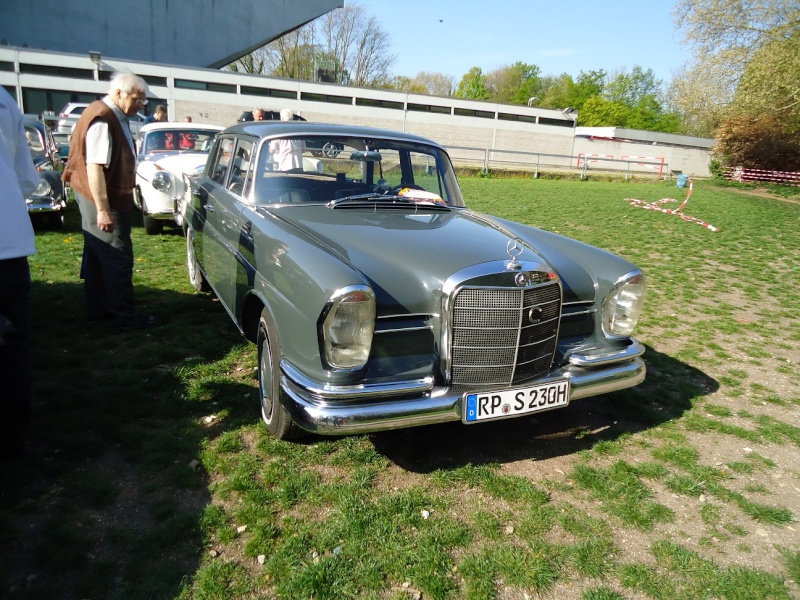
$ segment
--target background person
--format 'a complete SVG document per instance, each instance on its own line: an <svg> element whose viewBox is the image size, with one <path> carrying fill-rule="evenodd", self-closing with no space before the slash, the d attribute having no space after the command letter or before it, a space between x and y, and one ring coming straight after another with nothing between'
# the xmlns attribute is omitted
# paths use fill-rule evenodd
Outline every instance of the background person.
<svg viewBox="0 0 800 600"><path fill-rule="evenodd" d="M31 286L30 271L27 256L35 254L35 236L25 201L34 191L40 182L40 178L33 164L25 133L23 117L17 104L4 88L0 87L0 459L23 458L26 433L30 419L32 392L32 361L28 330L28 309Z"/></svg>
<svg viewBox="0 0 800 600"><path fill-rule="evenodd" d="M84 249L81 275L85 283L87 319L97 321L114 319L119 329L124 331L156 325L158 321L154 316L141 314L136 311L133 289L133 247L131 239L131 212L134 202L136 158L128 121L147 101L147 85L143 79L131 73L119 73L112 79L108 96L87 106L76 125L71 140L69 158L62 177L71 184L80 208L84 238Z"/></svg>
<svg viewBox="0 0 800 600"><path fill-rule="evenodd" d="M167 122L167 108L163 105L157 105L153 113L145 118L141 124L145 125L156 122Z"/></svg>
<svg viewBox="0 0 800 600"><path fill-rule="evenodd" d="M303 168L303 160L302 155L305 150L305 143L303 140L291 139L277 139L270 142L269 150L273 158L273 162L277 164L278 171L287 171ZM291 109L282 109L280 112L280 121L294 121L294 115Z"/></svg>
<svg viewBox="0 0 800 600"><path fill-rule="evenodd" d="M255 121L261 121L265 120L265 114L262 108L255 108L252 112L254 122Z"/></svg>

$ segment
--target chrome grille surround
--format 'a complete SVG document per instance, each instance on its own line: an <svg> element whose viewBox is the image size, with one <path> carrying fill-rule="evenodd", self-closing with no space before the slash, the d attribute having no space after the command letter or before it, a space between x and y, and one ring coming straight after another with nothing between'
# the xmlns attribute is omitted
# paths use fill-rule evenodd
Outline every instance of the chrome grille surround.
<svg viewBox="0 0 800 600"><path fill-rule="evenodd" d="M505 264L479 265L459 274L464 279L452 276L442 290L448 293L443 300L443 351L446 377L450 386L461 389L500 388L523 383L545 376L551 368L556 349L560 320L562 293L560 280L549 266L535 263L523 263L522 271L531 274L527 281L546 281L520 287L515 280L516 273L504 272Z"/></svg>

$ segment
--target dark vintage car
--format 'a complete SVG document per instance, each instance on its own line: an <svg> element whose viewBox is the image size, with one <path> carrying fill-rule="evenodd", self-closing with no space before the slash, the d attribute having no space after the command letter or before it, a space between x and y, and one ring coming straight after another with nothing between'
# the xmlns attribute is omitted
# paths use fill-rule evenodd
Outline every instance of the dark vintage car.
<svg viewBox="0 0 800 600"><path fill-rule="evenodd" d="M275 437L287 439L303 433L348 434L459 420L466 424L502 419L563 407L571 401L634 386L645 379L644 346L631 337L644 301L645 277L634 265L610 253L543 230L473 211L466 207L449 156L443 148L429 140L399 132L301 122L239 123L218 136L204 172L192 177L185 221L189 279L196 290L213 290L241 332L258 345L258 375L263 419ZM286 153L302 154L329 142L343 148L336 157L317 160L313 171L301 166L280 171Z"/></svg>
<svg viewBox="0 0 800 600"><path fill-rule="evenodd" d="M35 219L41 217L45 219L52 225L58 227L63 227L68 193L61 179L63 164L59 149L49 128L37 120L26 118L24 122L25 131L32 158L41 179L40 184L31 196L25 199L29 214Z"/></svg>

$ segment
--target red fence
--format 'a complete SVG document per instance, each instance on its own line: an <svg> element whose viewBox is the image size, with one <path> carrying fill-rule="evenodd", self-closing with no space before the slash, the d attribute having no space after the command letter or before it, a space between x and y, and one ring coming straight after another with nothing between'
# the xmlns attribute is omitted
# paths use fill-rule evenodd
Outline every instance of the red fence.
<svg viewBox="0 0 800 600"><path fill-rule="evenodd" d="M731 167L726 169L725 175L727 179L742 182L768 182L783 185L796 186L800 186L800 172L793 172L775 171L756 169L747 169L740 167Z"/></svg>

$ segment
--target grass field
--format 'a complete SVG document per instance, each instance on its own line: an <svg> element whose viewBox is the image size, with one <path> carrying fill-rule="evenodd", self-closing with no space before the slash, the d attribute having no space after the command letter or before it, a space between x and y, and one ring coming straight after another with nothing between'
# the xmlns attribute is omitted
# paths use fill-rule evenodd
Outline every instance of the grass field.
<svg viewBox="0 0 800 600"><path fill-rule="evenodd" d="M32 307L36 375L34 413L27 460L0 464L0 597L42 599L405 598L760 599L800 598L800 318L800 199L698 182L684 212L720 228L717 232L674 216L632 206L627 200L683 199L686 192L673 184L470 178L461 181L469 207L555 231L616 252L640 266L648 275L648 298L637 336L647 346L648 379L638 388L573 403L561 411L480 426L452 424L342 438L311 437L297 444L275 441L259 420L255 348L239 337L222 307L212 297L193 293L186 277L184 240L177 231L147 237L139 225L134 231L137 299L144 309L165 318L160 328L123 334L85 320L79 270L82 242L76 206L70 206L66 230L37 230Z"/></svg>

